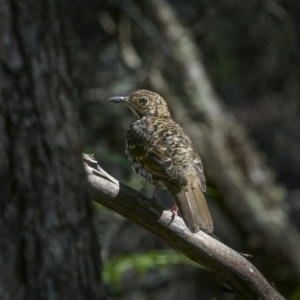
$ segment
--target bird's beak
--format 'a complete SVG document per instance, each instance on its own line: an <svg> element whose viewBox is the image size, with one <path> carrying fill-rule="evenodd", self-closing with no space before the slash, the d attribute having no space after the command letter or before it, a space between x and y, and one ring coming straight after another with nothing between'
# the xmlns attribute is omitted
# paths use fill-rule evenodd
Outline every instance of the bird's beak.
<svg viewBox="0 0 300 300"><path fill-rule="evenodd" d="M127 97L117 96L116 97L112 97L107 100L107 101L123 104L129 104L128 98Z"/></svg>

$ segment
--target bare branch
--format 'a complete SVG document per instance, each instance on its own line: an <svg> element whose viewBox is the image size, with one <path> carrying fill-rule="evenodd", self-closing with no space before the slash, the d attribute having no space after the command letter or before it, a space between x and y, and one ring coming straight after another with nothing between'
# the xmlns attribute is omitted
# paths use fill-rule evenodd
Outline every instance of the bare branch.
<svg viewBox="0 0 300 300"><path fill-rule="evenodd" d="M284 299L267 281L257 269L248 261L238 253L201 231L199 233L193 234L189 231L180 217L176 217L172 222L172 212L163 209L160 205L154 203L139 193L126 186L124 186L98 166L96 161L91 157L84 154L84 161L88 179L92 192L93 200L116 212L143 227L160 238L172 247L204 267L209 271L229 284L237 295L237 299L269 299Z"/></svg>

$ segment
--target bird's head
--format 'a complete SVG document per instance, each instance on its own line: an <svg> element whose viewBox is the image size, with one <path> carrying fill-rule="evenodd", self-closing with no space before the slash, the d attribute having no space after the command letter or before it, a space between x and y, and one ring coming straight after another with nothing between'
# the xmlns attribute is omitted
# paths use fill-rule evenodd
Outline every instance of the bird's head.
<svg viewBox="0 0 300 300"><path fill-rule="evenodd" d="M165 101L161 96L156 93L146 90L138 90L133 92L126 97L122 97L120 96L109 98L108 101L123 104L129 107L134 113L135 119L139 119L143 117L152 116L166 118L170 118L170 113L168 109L167 105Z"/></svg>

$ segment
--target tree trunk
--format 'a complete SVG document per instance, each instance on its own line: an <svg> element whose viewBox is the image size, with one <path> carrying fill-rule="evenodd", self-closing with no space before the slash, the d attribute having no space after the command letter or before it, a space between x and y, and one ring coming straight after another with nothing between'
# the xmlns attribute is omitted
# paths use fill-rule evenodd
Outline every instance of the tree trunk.
<svg viewBox="0 0 300 300"><path fill-rule="evenodd" d="M78 120L73 99L72 85L67 70L65 53L62 43L62 31L55 0L44 1L32 0L23 1L13 0L0 0L0 166L0 235L0 299L99 299L100 271L99 251L96 233L93 224L93 212L88 193L85 175L82 165L80 139L78 133Z"/></svg>

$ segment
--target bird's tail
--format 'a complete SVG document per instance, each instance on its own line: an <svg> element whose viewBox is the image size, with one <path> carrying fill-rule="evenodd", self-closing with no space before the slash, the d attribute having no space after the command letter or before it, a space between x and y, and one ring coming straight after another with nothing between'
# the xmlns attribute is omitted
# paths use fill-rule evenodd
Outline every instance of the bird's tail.
<svg viewBox="0 0 300 300"><path fill-rule="evenodd" d="M213 223L206 201L203 193L199 185L197 177L195 179L190 181L188 187L181 187L181 189L173 189L172 194L187 226L192 233L198 232L200 229L208 233L213 233Z"/></svg>

